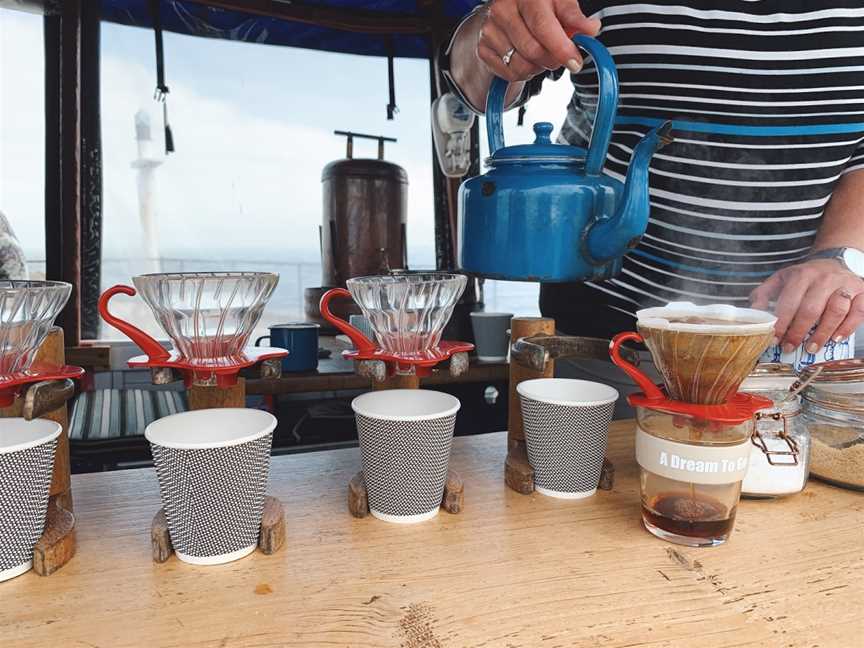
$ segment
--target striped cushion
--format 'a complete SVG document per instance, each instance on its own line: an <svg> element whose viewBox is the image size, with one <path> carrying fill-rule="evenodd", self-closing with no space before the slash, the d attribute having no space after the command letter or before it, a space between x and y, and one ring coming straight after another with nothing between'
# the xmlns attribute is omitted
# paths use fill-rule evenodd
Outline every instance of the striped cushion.
<svg viewBox="0 0 864 648"><path fill-rule="evenodd" d="M177 391L105 389L81 393L75 402L70 424L70 440L75 441L98 441L143 436L145 428L149 423L162 417L186 411L188 407L185 392Z"/></svg>

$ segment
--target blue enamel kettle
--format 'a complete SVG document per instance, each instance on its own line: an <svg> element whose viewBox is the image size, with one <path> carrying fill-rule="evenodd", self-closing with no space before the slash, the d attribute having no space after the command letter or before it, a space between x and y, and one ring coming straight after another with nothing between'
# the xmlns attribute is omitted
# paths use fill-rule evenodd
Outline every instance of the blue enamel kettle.
<svg viewBox="0 0 864 648"><path fill-rule="evenodd" d="M605 47L595 39L579 35L572 40L593 56L599 79L598 103L589 149L551 143L552 123L535 123L535 143L504 147L502 118L507 82L497 77L492 83L487 100L486 121L490 153L488 173L466 180L459 189L459 260L463 271L486 277L507 280L563 282L608 278L620 272L624 254L638 243L647 226L649 214L648 165L655 151L672 141L670 121L645 134L633 152L624 184L602 173L617 109L618 83L614 62Z"/></svg>

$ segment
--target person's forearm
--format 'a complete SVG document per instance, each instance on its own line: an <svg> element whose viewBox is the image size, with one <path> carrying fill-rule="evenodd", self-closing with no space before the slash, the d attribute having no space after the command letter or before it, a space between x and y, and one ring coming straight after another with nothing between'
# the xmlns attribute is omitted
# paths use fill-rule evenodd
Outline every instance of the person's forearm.
<svg viewBox="0 0 864 648"><path fill-rule="evenodd" d="M864 250L864 169L846 174L840 178L824 211L822 222L812 251L841 247L851 247Z"/></svg>
<svg viewBox="0 0 864 648"><path fill-rule="evenodd" d="M492 74L477 55L477 45L480 31L483 21L483 13L475 13L459 29L454 40L450 54L450 71L455 82L475 109L485 112L487 94L493 78ZM506 105L510 105L521 93L525 82L510 83L506 99Z"/></svg>

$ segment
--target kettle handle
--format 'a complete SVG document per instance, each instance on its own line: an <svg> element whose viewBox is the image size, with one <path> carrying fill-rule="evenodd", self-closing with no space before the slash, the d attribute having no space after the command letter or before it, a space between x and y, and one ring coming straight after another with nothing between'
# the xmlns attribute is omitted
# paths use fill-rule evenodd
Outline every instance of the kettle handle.
<svg viewBox="0 0 864 648"><path fill-rule="evenodd" d="M604 165L615 119L618 101L618 83L616 67L612 58L605 46L594 38L582 35L573 36L573 42L590 54L594 61L599 83L598 104L585 166L586 175L600 175ZM490 85L486 107L486 125L490 156L504 146L503 123L504 101L509 82L496 76Z"/></svg>

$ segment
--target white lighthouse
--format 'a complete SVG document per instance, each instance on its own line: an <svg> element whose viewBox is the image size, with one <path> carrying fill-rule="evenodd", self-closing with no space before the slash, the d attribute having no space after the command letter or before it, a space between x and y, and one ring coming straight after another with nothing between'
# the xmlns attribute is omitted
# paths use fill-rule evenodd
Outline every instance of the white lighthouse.
<svg viewBox="0 0 864 648"><path fill-rule="evenodd" d="M135 116L136 141L137 145L137 159L131 162L132 168L137 169L137 182L139 215L142 237L141 244L144 266L143 272L161 272L161 267L157 225L156 200L156 182L155 171L164 161L154 155L149 114L140 109Z"/></svg>

